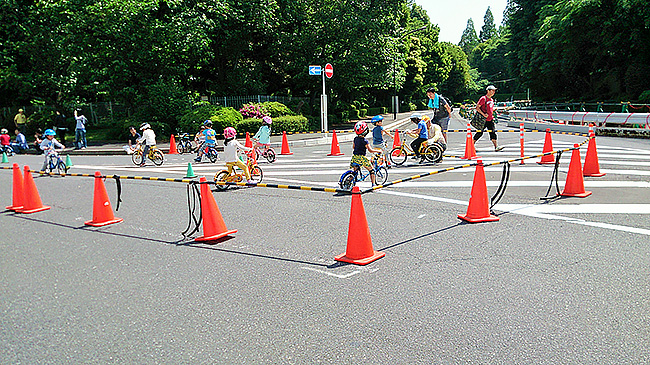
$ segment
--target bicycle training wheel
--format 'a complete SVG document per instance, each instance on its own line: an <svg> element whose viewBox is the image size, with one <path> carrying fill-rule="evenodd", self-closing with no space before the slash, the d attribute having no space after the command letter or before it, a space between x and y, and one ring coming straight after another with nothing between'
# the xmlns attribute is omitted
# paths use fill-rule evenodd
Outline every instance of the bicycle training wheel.
<svg viewBox="0 0 650 365"><path fill-rule="evenodd" d="M215 182L226 182L229 175L228 171L223 170L215 174L214 179ZM216 188L221 191L228 189L229 186L227 185L216 184Z"/></svg>
<svg viewBox="0 0 650 365"><path fill-rule="evenodd" d="M265 156L268 162L271 163L275 162L276 160L276 155L274 151L275 150L270 149L268 151L267 149Z"/></svg>
<svg viewBox="0 0 650 365"><path fill-rule="evenodd" d="M216 162L218 158L218 154L216 148L211 147L210 149L209 147L206 154L211 163L215 163Z"/></svg>
<svg viewBox="0 0 650 365"><path fill-rule="evenodd" d="M137 151L132 154L132 161L135 165L139 165L143 162L142 153L141 151Z"/></svg>
<svg viewBox="0 0 650 365"><path fill-rule="evenodd" d="M153 159L152 158L153 163L157 166L161 166L162 165L164 161L164 157L163 153L159 150L155 150L152 155Z"/></svg>
<svg viewBox="0 0 650 365"><path fill-rule="evenodd" d="M263 173L260 167L258 166L254 166L251 170L250 172L251 176L251 180L252 180L256 183L261 183L261 182L263 178Z"/></svg>
<svg viewBox="0 0 650 365"><path fill-rule="evenodd" d="M377 169L377 170L375 174L377 184L382 185L386 183L388 178L388 173L387 169L383 166L382 166Z"/></svg>
<svg viewBox="0 0 650 365"><path fill-rule="evenodd" d="M401 165L405 162L407 158L407 154L399 147L396 147L392 149L390 154L389 157L392 163L396 165Z"/></svg>
<svg viewBox="0 0 650 365"><path fill-rule="evenodd" d="M353 171L348 171L343 174L343 175L340 180L339 184L341 188L342 189L347 190L351 190L355 185L356 181L356 177Z"/></svg>

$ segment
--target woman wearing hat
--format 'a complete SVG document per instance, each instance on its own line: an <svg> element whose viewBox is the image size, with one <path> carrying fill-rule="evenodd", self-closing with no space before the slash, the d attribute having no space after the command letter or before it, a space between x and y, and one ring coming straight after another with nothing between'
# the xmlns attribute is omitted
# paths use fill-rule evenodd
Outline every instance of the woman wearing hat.
<svg viewBox="0 0 650 365"><path fill-rule="evenodd" d="M486 95L482 96L477 103L476 108L477 112L484 116L486 118L486 122L484 128L487 128L489 132L490 138L494 146L496 152L503 150L504 146L498 146L497 141L497 136L495 130L494 118L493 114L495 105L492 97L496 92L497 88L493 85L489 85L486 89ZM476 132L473 138L475 145L479 138L480 139L483 134L483 130L481 130Z"/></svg>

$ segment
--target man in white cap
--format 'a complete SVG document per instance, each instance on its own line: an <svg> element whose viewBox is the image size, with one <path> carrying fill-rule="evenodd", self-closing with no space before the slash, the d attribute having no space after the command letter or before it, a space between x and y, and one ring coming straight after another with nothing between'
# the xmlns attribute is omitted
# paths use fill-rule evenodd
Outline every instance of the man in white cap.
<svg viewBox="0 0 650 365"><path fill-rule="evenodd" d="M26 134L26 128L27 118L24 113L24 111L22 108L18 110L18 114L14 117L14 121L16 128L20 130L22 134Z"/></svg>
<svg viewBox="0 0 650 365"><path fill-rule="evenodd" d="M490 138L494 146L496 152L503 150L504 146L498 146L497 141L497 136L495 130L494 118L493 114L495 106L494 99L493 101L492 97L496 92L497 88L493 85L489 85L486 89L486 95L482 96L477 103L476 108L477 112L484 116L486 118L486 122L484 128L487 128L489 132ZM473 138L475 145L479 138L480 139L483 134L483 130L481 130L476 132Z"/></svg>

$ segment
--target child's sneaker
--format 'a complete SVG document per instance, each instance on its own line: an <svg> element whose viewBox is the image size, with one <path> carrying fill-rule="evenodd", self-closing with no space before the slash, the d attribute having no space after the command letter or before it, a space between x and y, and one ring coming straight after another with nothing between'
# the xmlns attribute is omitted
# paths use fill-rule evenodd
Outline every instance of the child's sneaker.
<svg viewBox="0 0 650 365"><path fill-rule="evenodd" d="M257 183L253 180L248 180L247 183L250 184L254 184Z"/></svg>
<svg viewBox="0 0 650 365"><path fill-rule="evenodd" d="M503 150L504 148L504 146L497 146L499 147L495 147L495 152L498 152Z"/></svg>
<svg viewBox="0 0 650 365"><path fill-rule="evenodd" d="M195 162L200 163L201 161L201 157L198 157L194 159Z"/></svg>

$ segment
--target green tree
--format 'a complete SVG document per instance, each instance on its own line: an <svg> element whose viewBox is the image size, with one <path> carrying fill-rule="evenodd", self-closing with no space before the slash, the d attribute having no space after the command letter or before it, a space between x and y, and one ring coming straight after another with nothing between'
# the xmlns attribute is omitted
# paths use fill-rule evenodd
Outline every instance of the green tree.
<svg viewBox="0 0 650 365"><path fill-rule="evenodd" d="M485 42L491 39L497 35L497 30L494 22L494 18L489 6L484 16L484 23L479 34L479 38L480 42Z"/></svg>
<svg viewBox="0 0 650 365"><path fill-rule="evenodd" d="M467 25L461 37L459 44L458 44L465 53L468 56L474 48L479 44L479 39L476 33L473 20L471 18L467 20Z"/></svg>

